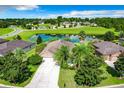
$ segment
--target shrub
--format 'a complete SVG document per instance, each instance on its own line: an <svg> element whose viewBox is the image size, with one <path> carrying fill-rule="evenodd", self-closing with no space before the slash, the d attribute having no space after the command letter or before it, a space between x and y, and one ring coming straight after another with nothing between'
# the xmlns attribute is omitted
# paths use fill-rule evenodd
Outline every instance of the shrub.
<svg viewBox="0 0 124 93"><path fill-rule="evenodd" d="M46 44L42 43L36 46L36 53L38 53L38 54L45 48Z"/></svg>
<svg viewBox="0 0 124 93"><path fill-rule="evenodd" d="M43 60L43 58L37 54L36 55L32 55L31 58L30 56L28 60L30 64L35 65L36 65L40 64Z"/></svg>

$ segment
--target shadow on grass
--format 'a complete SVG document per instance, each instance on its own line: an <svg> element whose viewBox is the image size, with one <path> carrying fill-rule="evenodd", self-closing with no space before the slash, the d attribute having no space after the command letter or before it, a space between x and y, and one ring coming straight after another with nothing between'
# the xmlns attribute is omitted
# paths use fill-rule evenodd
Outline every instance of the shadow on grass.
<svg viewBox="0 0 124 93"><path fill-rule="evenodd" d="M113 76L114 77L119 77L119 75L115 69L109 66L107 66L107 72Z"/></svg>

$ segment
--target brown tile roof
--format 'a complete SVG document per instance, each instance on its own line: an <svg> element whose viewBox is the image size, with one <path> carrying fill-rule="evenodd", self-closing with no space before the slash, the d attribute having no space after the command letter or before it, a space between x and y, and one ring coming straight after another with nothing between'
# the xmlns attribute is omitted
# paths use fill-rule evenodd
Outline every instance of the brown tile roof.
<svg viewBox="0 0 124 93"><path fill-rule="evenodd" d="M96 47L96 51L103 55L107 55L119 52L122 51L120 52L124 52L124 47L121 46L111 42L105 41L96 43L92 44Z"/></svg>
<svg viewBox="0 0 124 93"><path fill-rule="evenodd" d="M59 49L62 45L67 46L70 48L73 48L74 46L74 44L70 42L62 40L57 40L49 43L48 44L44 50L40 53L41 56L46 57L52 57L53 56L53 52L54 54L58 48Z"/></svg>
<svg viewBox="0 0 124 93"><path fill-rule="evenodd" d="M4 55L11 51L12 51L17 48L21 48L24 49L34 44L26 41L20 40L13 40L15 41L11 41L1 44L0 45L0 54Z"/></svg>

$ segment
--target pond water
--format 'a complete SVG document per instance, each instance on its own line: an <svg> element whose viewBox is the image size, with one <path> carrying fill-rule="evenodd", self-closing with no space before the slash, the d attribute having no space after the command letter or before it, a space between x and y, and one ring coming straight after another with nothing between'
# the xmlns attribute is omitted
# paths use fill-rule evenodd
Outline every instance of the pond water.
<svg viewBox="0 0 124 93"><path fill-rule="evenodd" d="M76 43L80 42L79 36L77 35L69 35L71 36L67 35L58 35L44 34L37 34L39 35L35 35L28 39L31 40L29 41L36 42L38 36L40 36L42 38L43 42L46 42L60 39L63 40L69 40L71 42ZM85 39L85 41L89 41L94 39L90 36L87 36Z"/></svg>

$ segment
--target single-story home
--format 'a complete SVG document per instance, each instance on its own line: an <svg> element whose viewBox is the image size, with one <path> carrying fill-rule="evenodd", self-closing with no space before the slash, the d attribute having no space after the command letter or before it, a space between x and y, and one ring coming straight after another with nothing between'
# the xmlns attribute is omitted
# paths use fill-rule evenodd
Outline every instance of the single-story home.
<svg viewBox="0 0 124 93"><path fill-rule="evenodd" d="M92 44L94 45L96 49L95 49L97 54L100 55L102 55L104 57L105 61L111 61L115 62L116 61L118 56L123 53L124 53L124 47L121 46L117 44L111 42L105 41L101 41L103 42L99 42Z"/></svg>
<svg viewBox="0 0 124 93"><path fill-rule="evenodd" d="M21 40L12 40L14 41L10 41L0 44L0 56L3 56L9 53L10 52L14 51L16 48L20 48L24 50L24 51L28 51L29 50L36 45L33 43Z"/></svg>
<svg viewBox="0 0 124 93"><path fill-rule="evenodd" d="M58 40L48 43L44 50L40 53L41 56L45 58L52 58L54 54L57 50L58 49L63 45L66 46L68 46L71 50L74 46L74 44L68 41L61 40Z"/></svg>

